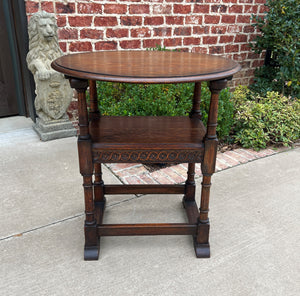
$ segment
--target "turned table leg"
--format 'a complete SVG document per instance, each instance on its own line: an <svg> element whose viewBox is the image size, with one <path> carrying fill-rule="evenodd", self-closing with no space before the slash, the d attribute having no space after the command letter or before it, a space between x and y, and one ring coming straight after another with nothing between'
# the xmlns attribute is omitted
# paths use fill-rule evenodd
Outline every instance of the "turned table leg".
<svg viewBox="0 0 300 296"><path fill-rule="evenodd" d="M78 138L78 146L79 162L80 172L83 177L83 183L85 203L85 222L84 226L85 236L84 259L87 260L97 260L99 255L99 242L97 232L97 225L95 215L94 195L93 190L93 184L92 180L93 174L92 147L89 132L89 124L86 101L86 92L88 84L87 80L82 80L74 78L70 78L70 83L72 88L75 88L78 94L79 127L80 131Z"/></svg>
<svg viewBox="0 0 300 296"><path fill-rule="evenodd" d="M210 82L209 86L211 93L211 98L207 126L207 130L204 142L205 147L203 163L202 161L201 166L203 176L201 192L201 199L200 212L198 220L198 225L197 234L194 239L194 244L196 256L200 258L206 258L210 257L209 236L209 220L208 216L209 206L210 189L211 185L211 176L215 171L215 167L218 141L216 131L217 123L218 107L219 93L222 89L226 87L227 81L225 78L224 80L212 81Z"/></svg>
<svg viewBox="0 0 300 296"><path fill-rule="evenodd" d="M188 201L191 202L191 201L195 202L195 163L189 163L188 166L187 179L185 183L185 194L183 200L183 204ZM201 82L196 82L195 84L192 109L189 115L190 118L196 118L200 120L201 120L202 115L200 110L201 96Z"/></svg>

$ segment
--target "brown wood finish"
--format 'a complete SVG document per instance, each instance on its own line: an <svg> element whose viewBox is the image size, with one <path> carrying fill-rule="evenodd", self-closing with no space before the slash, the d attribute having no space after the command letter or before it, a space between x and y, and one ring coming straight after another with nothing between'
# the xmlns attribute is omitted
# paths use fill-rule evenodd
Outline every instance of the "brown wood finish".
<svg viewBox="0 0 300 296"><path fill-rule="evenodd" d="M195 253L197 257L206 258L210 256L209 237L209 221L208 217L211 177L215 169L217 145L217 137L216 133L219 92L226 86L227 80L240 69L239 65L232 61L219 57L188 53L162 52L99 52L69 55L58 59L52 63L53 68L63 73L69 77L71 86L77 90L80 134L78 138L79 168L84 181L85 211L85 243L84 256L85 260L97 260L99 255L100 236L127 235L193 235ZM193 106L189 117L117 117L101 116L98 107L96 85L95 80L142 83L179 83L191 81L195 81ZM106 201L105 196L116 194L183 194L183 203L189 223L137 224L103 224L103 217ZM101 164L109 162L132 162L149 163L166 162L189 163L186 184L168 185L105 185L102 179ZM210 81L211 99L207 127L202 124L201 117L200 105L201 97L201 81ZM195 198L195 163L201 163L203 176L199 211ZM88 113L85 93L89 84L90 102Z"/></svg>
<svg viewBox="0 0 300 296"><path fill-rule="evenodd" d="M240 66L235 62L218 56L214 56L195 53L176 52L126 51L104 51L100 52L75 54L63 56L52 63L52 67L56 70L68 75L83 79L136 83L171 83L194 82L216 80L226 78L231 76L239 70Z"/></svg>

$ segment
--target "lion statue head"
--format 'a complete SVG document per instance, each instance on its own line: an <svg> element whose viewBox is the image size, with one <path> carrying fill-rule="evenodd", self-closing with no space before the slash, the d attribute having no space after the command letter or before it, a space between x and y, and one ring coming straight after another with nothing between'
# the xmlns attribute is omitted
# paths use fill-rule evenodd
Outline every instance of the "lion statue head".
<svg viewBox="0 0 300 296"><path fill-rule="evenodd" d="M57 30L57 25L55 15L42 11L35 14L30 18L28 27L29 41L29 51L27 55L27 62L29 70L34 74L38 69L37 60L43 61L44 65L47 70L51 70L51 62L55 59L63 55L58 43Z"/></svg>

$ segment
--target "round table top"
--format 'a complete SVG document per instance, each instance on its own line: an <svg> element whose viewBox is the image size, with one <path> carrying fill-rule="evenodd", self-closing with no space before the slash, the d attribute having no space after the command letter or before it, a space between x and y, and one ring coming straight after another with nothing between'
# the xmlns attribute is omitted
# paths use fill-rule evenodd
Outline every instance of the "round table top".
<svg viewBox="0 0 300 296"><path fill-rule="evenodd" d="M52 63L52 67L56 70L68 76L85 79L120 82L141 83L173 83L202 81L217 80L230 77L242 68L235 61L217 56L195 53L160 51L103 51L101 52L92 52L66 55L57 59Z"/></svg>

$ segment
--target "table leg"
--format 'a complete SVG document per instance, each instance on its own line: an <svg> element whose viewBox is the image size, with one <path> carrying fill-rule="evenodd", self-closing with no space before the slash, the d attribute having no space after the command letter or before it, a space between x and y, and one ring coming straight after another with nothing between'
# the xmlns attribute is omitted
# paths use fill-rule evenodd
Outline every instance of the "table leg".
<svg viewBox="0 0 300 296"><path fill-rule="evenodd" d="M89 125L86 100L86 92L88 84L87 80L76 79L71 77L69 79L72 88L75 88L78 94L79 125L80 132L78 138L78 146L79 162L80 172L83 177L83 183L85 203L85 221L84 228L85 236L84 259L87 260L97 260L99 255L99 242L97 232L97 225L95 215L95 210L93 186L92 178L93 174L92 148L91 139L89 133Z"/></svg>
<svg viewBox="0 0 300 296"><path fill-rule="evenodd" d="M102 177L102 170L101 163L95 163L94 166L94 180L93 187L94 191L95 211L95 216L97 224L97 225L101 225L103 220L104 208L105 210L106 199L104 195L104 183Z"/></svg>
<svg viewBox="0 0 300 296"><path fill-rule="evenodd" d="M191 201L195 202L195 178L194 180L195 172L195 163L189 163L188 166L187 179L185 183L185 194L183 198L183 204L184 206L184 202L191 202Z"/></svg>
<svg viewBox="0 0 300 296"><path fill-rule="evenodd" d="M198 220L198 228L196 237L194 239L194 244L196 256L202 258L206 258L210 257L209 236L209 220L208 216L209 206L210 189L211 185L211 177L215 170L215 167L218 141L216 132L217 122L218 107L219 93L222 89L226 87L227 81L225 78L224 80L212 81L209 86L211 93L211 98L209 112L208 116L207 131L205 138L204 145L205 145L204 158L201 167L203 176L201 194L201 199L200 212Z"/></svg>

